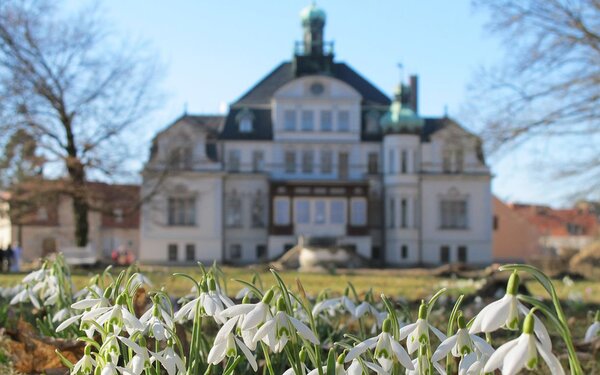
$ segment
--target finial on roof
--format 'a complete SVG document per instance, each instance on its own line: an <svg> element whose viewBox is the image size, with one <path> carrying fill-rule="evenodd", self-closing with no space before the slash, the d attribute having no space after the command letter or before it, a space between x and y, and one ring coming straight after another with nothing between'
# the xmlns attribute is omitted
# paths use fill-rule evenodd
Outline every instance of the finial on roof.
<svg viewBox="0 0 600 375"><path fill-rule="evenodd" d="M184 103L183 110L183 114L184 116L187 115L188 111L188 105L187 101L185 102Z"/></svg>
<svg viewBox="0 0 600 375"><path fill-rule="evenodd" d="M448 105L446 105L448 104L444 105L444 118L448 118Z"/></svg>

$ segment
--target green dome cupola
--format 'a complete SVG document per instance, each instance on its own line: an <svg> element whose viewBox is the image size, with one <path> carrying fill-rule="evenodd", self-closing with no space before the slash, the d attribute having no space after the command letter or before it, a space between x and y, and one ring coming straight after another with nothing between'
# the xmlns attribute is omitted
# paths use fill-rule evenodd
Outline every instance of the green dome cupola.
<svg viewBox="0 0 600 375"><path fill-rule="evenodd" d="M403 84L399 84L395 91L395 97L389 109L381 119L380 123L383 133L420 133L422 128L424 125L424 120L416 114L414 110L411 107L410 101L411 95L409 86Z"/></svg>
<svg viewBox="0 0 600 375"><path fill-rule="evenodd" d="M302 10L300 14L302 25L305 27L315 23L320 23L324 25L326 18L326 14L323 9L319 8L314 2Z"/></svg>

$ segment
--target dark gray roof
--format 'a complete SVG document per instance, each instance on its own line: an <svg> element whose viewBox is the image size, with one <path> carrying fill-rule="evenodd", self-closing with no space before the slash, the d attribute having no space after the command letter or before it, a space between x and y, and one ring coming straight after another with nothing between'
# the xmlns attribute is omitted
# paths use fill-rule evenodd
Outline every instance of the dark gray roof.
<svg viewBox="0 0 600 375"><path fill-rule="evenodd" d="M253 125L253 130L249 132L240 133L238 124L236 120L237 114L243 109L231 107L225 122L224 127L219 136L220 139L229 140L272 140L273 136L272 131L272 123L271 110L265 109L250 109L250 110L254 116Z"/></svg>
<svg viewBox="0 0 600 375"><path fill-rule="evenodd" d="M278 66L233 104L235 106L245 106L268 105L275 91L287 83L298 77L294 73L293 63L289 62L284 62ZM364 78L348 65L344 63L334 63L332 76L348 84L360 93L363 99L363 104L368 105L382 105L386 106L391 103L390 99L380 90Z"/></svg>

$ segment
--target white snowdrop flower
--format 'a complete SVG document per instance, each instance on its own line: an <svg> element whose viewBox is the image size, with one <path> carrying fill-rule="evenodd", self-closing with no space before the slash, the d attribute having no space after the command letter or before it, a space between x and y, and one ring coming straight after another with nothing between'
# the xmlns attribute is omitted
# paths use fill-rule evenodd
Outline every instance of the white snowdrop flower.
<svg viewBox="0 0 600 375"><path fill-rule="evenodd" d="M348 353L345 358L346 362L353 360L369 349L375 348L374 357L381 366L385 372L390 371L394 361L394 356L406 369L414 369L413 364L408 354L398 341L395 340L390 333L391 331L391 322L388 318L383 324L382 333L377 336L373 337L362 342L353 347Z"/></svg>
<svg viewBox="0 0 600 375"><path fill-rule="evenodd" d="M98 285L94 284L80 290L74 294L73 299L78 300L83 297L84 299L89 297L96 296L100 296L104 295L104 290L101 289Z"/></svg>
<svg viewBox="0 0 600 375"><path fill-rule="evenodd" d="M427 361L427 357L424 346L421 350L421 354L419 355L412 361L413 367L412 369L406 369L405 374L408 375L432 375L429 371L429 362ZM438 374L442 375L446 375L445 369L437 362L432 362L433 367L437 372Z"/></svg>
<svg viewBox="0 0 600 375"><path fill-rule="evenodd" d="M144 327L140 321L127 309L125 300L127 297L122 294L117 297L116 305L106 308L102 312L95 320L98 324L105 327L110 332L117 334L119 334L124 328L130 336L135 332L144 332ZM90 316L94 317L99 314L91 314L95 311L93 310L87 313L82 316L82 322L89 320L93 320ZM96 309L101 311L102 308Z"/></svg>
<svg viewBox="0 0 600 375"><path fill-rule="evenodd" d="M229 298L217 289L215 280L211 278L208 281L208 291L206 291L206 286L204 286L205 290L201 290L199 296L183 305L179 311L175 315L175 321L189 320L193 320L194 318L197 306L200 304L202 315L213 317L217 323L223 324L227 320L221 314L226 308L236 305Z"/></svg>
<svg viewBox="0 0 600 375"><path fill-rule="evenodd" d="M524 367L530 370L535 369L538 364L538 352L547 365L550 371L553 375L564 375L565 373L558 359L549 349L538 340L534 334L534 308L526 317L523 326L523 332L517 339L511 340L499 347L487 362L484 368L484 373L491 372L500 367L503 375L512 375L516 374Z"/></svg>
<svg viewBox="0 0 600 375"><path fill-rule="evenodd" d="M168 339L166 348L162 352L154 353L153 358L158 361L167 372L168 375L185 374L186 371L184 362L182 358L175 352L174 348L174 344L171 339Z"/></svg>
<svg viewBox="0 0 600 375"><path fill-rule="evenodd" d="M135 272L131 277L128 283L129 286L128 291L130 293L141 286L145 286L152 287L152 283L146 276L139 272Z"/></svg>
<svg viewBox="0 0 600 375"><path fill-rule="evenodd" d="M363 375L363 367L357 359L353 359L349 367L346 369L344 365L345 359L346 354L341 354L338 358L335 364L334 375ZM367 361L363 361L363 363L367 369L374 371L377 375L386 375L388 374L381 366ZM306 375L315 375L319 374L318 368L313 370ZM327 366L324 366L321 368L323 373L327 373Z"/></svg>
<svg viewBox="0 0 600 375"><path fill-rule="evenodd" d="M35 308L40 309L41 309L41 307L40 303L35 295L32 291L30 287L27 285L23 290L18 293L11 299L10 304L12 305L20 303L25 303L30 302Z"/></svg>
<svg viewBox="0 0 600 375"><path fill-rule="evenodd" d="M88 375L92 374L93 371L96 366L96 361L92 358L91 353L91 345L86 345L84 350L84 354L80 360L74 365L71 371L71 374L76 375L83 374Z"/></svg>
<svg viewBox="0 0 600 375"><path fill-rule="evenodd" d="M412 354L419 348L421 344L425 344L429 342L429 330L431 330L438 339L443 342L447 338L444 334L432 325L427 322L427 307L423 302L419 309L418 320L414 323L405 326L400 329L400 340L407 338L406 346L407 344L408 353Z"/></svg>
<svg viewBox="0 0 600 375"><path fill-rule="evenodd" d="M248 295L249 295L253 294L249 288L248 287L244 287L236 294L235 298L238 299L242 299Z"/></svg>
<svg viewBox="0 0 600 375"><path fill-rule="evenodd" d="M274 296L274 290L272 289L266 292L261 301L255 304L246 304L234 305L224 310L221 315L226 318L231 318L237 316L242 316L244 321L240 321L240 329L243 331L255 328L264 323L268 318L272 317L271 309L269 304L270 304Z"/></svg>
<svg viewBox="0 0 600 375"><path fill-rule="evenodd" d="M494 350L487 342L477 335L471 334L468 331L464 317L460 314L457 320L458 329L456 334L441 342L437 349L433 354L431 358L433 362L441 361L449 352L455 357L462 357L471 353L477 348L482 353L490 357Z"/></svg>
<svg viewBox="0 0 600 375"><path fill-rule="evenodd" d="M519 325L519 314L527 315L528 310L516 297L519 285L519 276L515 271L509 279L505 296L483 308L474 320L469 330L470 334L476 334L482 332L492 332L504 327L510 330L517 330ZM547 350L552 348L550 337L545 327L539 319L534 316L534 331L542 343L547 346Z"/></svg>
<svg viewBox="0 0 600 375"><path fill-rule="evenodd" d="M144 333L151 333L151 336L160 341L163 341L171 337L171 333L174 329L174 323L169 313L162 308L155 299L153 306L144 313L140 318L140 323L145 326Z"/></svg>
<svg viewBox="0 0 600 375"><path fill-rule="evenodd" d="M477 348L475 348L475 351L463 357L459 363L458 371L458 375L483 375L485 374L483 370L489 358L489 356L479 352Z"/></svg>
<svg viewBox="0 0 600 375"><path fill-rule="evenodd" d="M281 352L295 331L300 336L305 339L316 345L320 344L319 340L311 329L299 320L285 313L286 306L283 297L280 297L278 301L278 311L274 317L266 321L257 331L253 339L255 343L261 340L275 353Z"/></svg>
<svg viewBox="0 0 600 375"><path fill-rule="evenodd" d="M119 361L121 354L120 346L117 339L117 336L113 334L109 334L109 335L105 337L101 347L99 351L100 356L111 363L116 365Z"/></svg>
<svg viewBox="0 0 600 375"><path fill-rule="evenodd" d="M585 343L589 343L600 336L600 310L598 310L595 316L594 323L588 327L585 334L584 341Z"/></svg>
<svg viewBox="0 0 600 375"><path fill-rule="evenodd" d="M145 341L143 337L141 337L141 345L139 345L133 341L129 338L119 336L118 339L124 343L128 347L134 351L135 355L130 360L127 364L125 368L130 371L135 375L139 375L143 372L146 367L151 365L153 361L150 356L150 352L145 345Z"/></svg>
<svg viewBox="0 0 600 375"><path fill-rule="evenodd" d="M71 316L72 314L71 310L68 308L64 308L56 312L52 318L52 322L56 323L59 322L63 322Z"/></svg>
<svg viewBox="0 0 600 375"><path fill-rule="evenodd" d="M324 311L328 312L331 316L335 315L336 311L340 310L344 310L350 314L352 318L357 319L363 316L367 312L369 311L370 304L363 302L357 307L355 303L351 299L346 296L336 298L328 299L318 302L313 308L312 313L315 317Z"/></svg>
<svg viewBox="0 0 600 375"><path fill-rule="evenodd" d="M224 324L216 335L213 346L210 351L207 358L208 363L215 364L222 362L225 357L235 357L237 354L237 348L238 346L255 372L258 370L256 359L248 347L243 342L233 335L232 331L240 316L231 319Z"/></svg>
<svg viewBox="0 0 600 375"><path fill-rule="evenodd" d="M47 264L45 262L40 269L35 271L33 271L27 275L23 278L22 283L29 284L35 284L43 280L49 272L49 271L50 270L46 269Z"/></svg>

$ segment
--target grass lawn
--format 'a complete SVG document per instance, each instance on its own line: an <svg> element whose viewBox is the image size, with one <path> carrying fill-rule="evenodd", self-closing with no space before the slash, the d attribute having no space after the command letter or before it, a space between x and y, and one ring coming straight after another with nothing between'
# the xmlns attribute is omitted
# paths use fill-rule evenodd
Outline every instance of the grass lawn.
<svg viewBox="0 0 600 375"><path fill-rule="evenodd" d="M279 273L285 281L293 290L297 290L296 282L298 278L309 295L316 296L321 290L328 289L335 293L342 293L350 281L360 295L372 289L376 297L382 293L395 297L402 297L414 301L430 296L442 287L448 288L450 294L454 295L474 293L478 283L470 280L433 277L421 270L389 270L346 270L337 274L307 273L302 273L295 271L285 271ZM156 288L164 287L171 295L180 296L187 294L192 286L189 280L179 277L173 277L173 273L186 273L198 279L200 274L198 267L184 267L142 266L142 272L151 279ZM600 282L586 281L575 281L572 286L567 286L560 280L554 281L558 293L561 298L576 297L584 303L600 304ZM233 296L243 287L232 279L250 281L255 274L259 275L265 287L272 286L275 282L273 276L267 269L261 268L254 269L235 267L223 267L226 277L228 293ZM84 270L78 269L73 272L73 282L78 289L83 288L88 282L91 277L103 270ZM13 286L23 278L24 274L0 274L0 286ZM533 281L528 281L527 285L533 294L546 297L541 286Z"/></svg>

